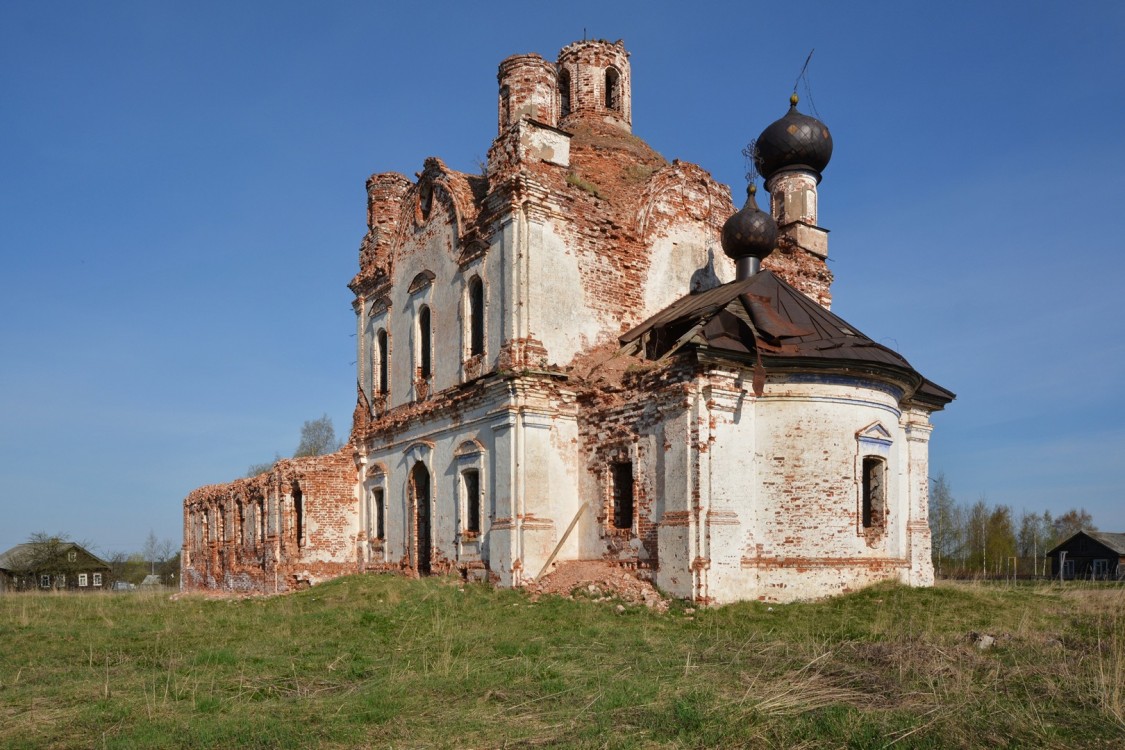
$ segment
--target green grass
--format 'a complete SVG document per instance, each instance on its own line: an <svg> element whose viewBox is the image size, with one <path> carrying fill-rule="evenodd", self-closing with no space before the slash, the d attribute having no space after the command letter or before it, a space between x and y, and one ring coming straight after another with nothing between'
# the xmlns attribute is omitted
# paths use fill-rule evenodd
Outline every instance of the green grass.
<svg viewBox="0 0 1125 750"><path fill-rule="evenodd" d="M342 579L289 596L234 600L148 595L10 595L0 597L0 748L436 748L537 747L636 748L787 747L820 748L1125 747L1125 590L1116 587L951 584L928 590L880 587L825 602L774 606L751 603L692 612L678 602L664 615L636 606L618 614L615 604L547 597L533 604L524 594L439 578L420 580L372 575ZM995 648L980 652L968 637L973 630L997 637Z"/></svg>

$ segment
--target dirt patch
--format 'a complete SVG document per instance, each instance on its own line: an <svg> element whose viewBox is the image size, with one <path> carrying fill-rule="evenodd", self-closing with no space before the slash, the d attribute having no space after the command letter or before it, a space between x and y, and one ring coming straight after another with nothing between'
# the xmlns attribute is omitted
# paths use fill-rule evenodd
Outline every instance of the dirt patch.
<svg viewBox="0 0 1125 750"><path fill-rule="evenodd" d="M556 595L568 598L580 598L595 601L621 601L633 604L642 604L661 613L667 611L669 603L651 583L641 580L629 571L603 561L571 561L560 563L554 571L537 582L525 586L534 601L543 595Z"/></svg>

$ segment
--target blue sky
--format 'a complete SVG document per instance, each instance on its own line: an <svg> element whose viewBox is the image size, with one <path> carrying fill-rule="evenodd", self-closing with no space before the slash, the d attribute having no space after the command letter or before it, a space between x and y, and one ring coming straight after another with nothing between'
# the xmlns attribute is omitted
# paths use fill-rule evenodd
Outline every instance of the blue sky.
<svg viewBox="0 0 1125 750"><path fill-rule="evenodd" d="M1084 505L1101 528L1125 532L1125 400L1121 394L1125 333L1118 289L1125 277L1125 44L1125 5L1118 3L492 3L145 2L0 3L0 464L0 550L38 531L64 531L104 552L140 550L148 531L179 541L182 498L194 487L241 477L249 465L293 452L302 422L327 412L346 436L355 396L354 316L348 289L365 226L364 180L375 171L415 173L430 154L474 172L496 133L496 66L507 55L536 51L549 59L575 38L622 38L632 55L634 131L665 156L696 162L742 195L743 145L786 111L788 95L810 49L812 102L833 133L836 151L820 189L820 223L831 230L834 310L959 396L935 419L931 473L945 472L958 498L1057 512Z"/></svg>

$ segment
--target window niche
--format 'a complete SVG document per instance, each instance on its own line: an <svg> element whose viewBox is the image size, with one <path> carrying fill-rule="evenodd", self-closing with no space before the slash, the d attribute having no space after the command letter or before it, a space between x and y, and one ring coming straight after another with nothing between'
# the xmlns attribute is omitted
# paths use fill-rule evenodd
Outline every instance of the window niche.
<svg viewBox="0 0 1125 750"><path fill-rule="evenodd" d="M467 469L461 472L463 505L464 509L464 532L471 534L479 534L481 527L481 509L480 476L479 469Z"/></svg>
<svg viewBox="0 0 1125 750"><path fill-rule="evenodd" d="M363 524L366 534L367 548L366 561L377 563L386 561L387 515L387 475L385 466L381 463L376 463L369 467L364 485L365 489L365 503Z"/></svg>
<svg viewBox="0 0 1125 750"><path fill-rule="evenodd" d="M431 312L429 306L423 305L419 310L417 319L418 339L418 379L423 380L429 380L432 376L432 329Z"/></svg>
<svg viewBox="0 0 1125 750"><path fill-rule="evenodd" d="M605 70L605 108L614 111L621 111L620 83L620 74L616 68L610 67Z"/></svg>
<svg viewBox="0 0 1125 750"><path fill-rule="evenodd" d="M634 487L633 464L630 460L611 463L610 472L610 480L612 500L612 520L614 528L620 530L631 530L633 525L635 505L634 500Z"/></svg>
<svg viewBox="0 0 1125 750"><path fill-rule="evenodd" d="M389 314L391 306L389 297L383 296L374 300L370 305L368 328L370 360L369 378L371 403L373 414L378 413L384 407L389 390L390 362Z"/></svg>
<svg viewBox="0 0 1125 750"><path fill-rule="evenodd" d="M376 395L385 397L389 391L389 336L385 328L380 328L376 334L376 342L375 353L376 363L374 368L375 378L375 389Z"/></svg>
<svg viewBox="0 0 1125 750"><path fill-rule="evenodd" d="M571 80L569 71L564 69L559 72L558 79L558 85L560 101L560 118L566 118L571 112Z"/></svg>
<svg viewBox="0 0 1125 750"><path fill-rule="evenodd" d="M867 530L881 528L885 525L886 511L886 461L880 457L864 455L862 465L861 500L861 521L863 528Z"/></svg>
<svg viewBox="0 0 1125 750"><path fill-rule="evenodd" d="M295 482L292 489L292 494L294 521L295 541L298 548L303 547L305 543L304 534L304 497L299 485Z"/></svg>
<svg viewBox="0 0 1125 750"><path fill-rule="evenodd" d="M372 490L372 503L374 515L373 526L372 530L374 539L382 542L385 538L385 490L381 487L377 487Z"/></svg>
<svg viewBox="0 0 1125 750"><path fill-rule="evenodd" d="M856 433L857 449L856 457L857 497L857 532L871 541L883 535L887 527L891 487L890 462L892 443L891 433L882 424L874 422Z"/></svg>
<svg viewBox="0 0 1125 750"><path fill-rule="evenodd" d="M485 344L485 303L483 283L479 276L474 275L469 281L467 291L467 303L468 319L467 324L468 354L470 358L484 355Z"/></svg>
<svg viewBox="0 0 1125 750"><path fill-rule="evenodd" d="M457 495L459 499L459 521L458 526L462 541L474 541L486 530L486 523L490 517L490 510L485 490L484 457L484 448L476 439L462 442L454 452L457 472Z"/></svg>

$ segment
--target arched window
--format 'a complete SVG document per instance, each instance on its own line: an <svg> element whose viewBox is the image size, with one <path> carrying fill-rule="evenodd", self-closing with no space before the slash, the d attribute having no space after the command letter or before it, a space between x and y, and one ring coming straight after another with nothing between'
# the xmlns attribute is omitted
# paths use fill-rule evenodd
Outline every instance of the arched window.
<svg viewBox="0 0 1125 750"><path fill-rule="evenodd" d="M389 355L388 337L387 330L380 328L376 335L376 353L377 361L376 366L377 370L376 387L377 394L386 395L389 389Z"/></svg>
<svg viewBox="0 0 1125 750"><path fill-rule="evenodd" d="M874 456L864 456L862 466L862 524L865 529L881 528L885 525L886 505L886 463L884 459Z"/></svg>
<svg viewBox="0 0 1125 750"><path fill-rule="evenodd" d="M479 277L475 276L470 279L468 289L469 327L469 356L476 356L484 354L484 299L483 284Z"/></svg>
<svg viewBox="0 0 1125 750"><path fill-rule="evenodd" d="M558 79L558 84L560 99L560 118L568 116L571 112L571 81L569 71L564 69L559 72Z"/></svg>
<svg viewBox="0 0 1125 750"><path fill-rule="evenodd" d="M428 219L432 208L433 198L433 189L432 184L425 182L419 186L419 209L422 221Z"/></svg>
<svg viewBox="0 0 1125 750"><path fill-rule="evenodd" d="M416 569L420 574L427 575L431 572L431 553L432 545L430 515L431 498L430 493L430 477L427 467L419 460L414 466L411 472L411 482L414 500L415 522L415 559Z"/></svg>
<svg viewBox="0 0 1125 750"><path fill-rule="evenodd" d="M432 376L432 366L431 315L429 306L424 306L419 310L418 321L418 364L419 378L428 379Z"/></svg>
<svg viewBox="0 0 1125 750"><path fill-rule="evenodd" d="M481 529L481 507L480 474L478 469L467 469L462 472L462 482L463 498L465 513L464 517L463 530L470 533L479 533Z"/></svg>
<svg viewBox="0 0 1125 750"><path fill-rule="evenodd" d="M300 547L304 545L304 518L303 495L298 484L294 484L292 491L292 495L294 510L295 533L297 546Z"/></svg>
<svg viewBox="0 0 1125 750"><path fill-rule="evenodd" d="M499 104L500 116L500 126L501 130L506 129L510 123L510 91L509 86L505 85L500 88L499 93L500 100Z"/></svg>
<svg viewBox="0 0 1125 750"><path fill-rule="evenodd" d="M621 107L620 98L620 75L614 67L608 67L605 72L605 108L619 111Z"/></svg>

